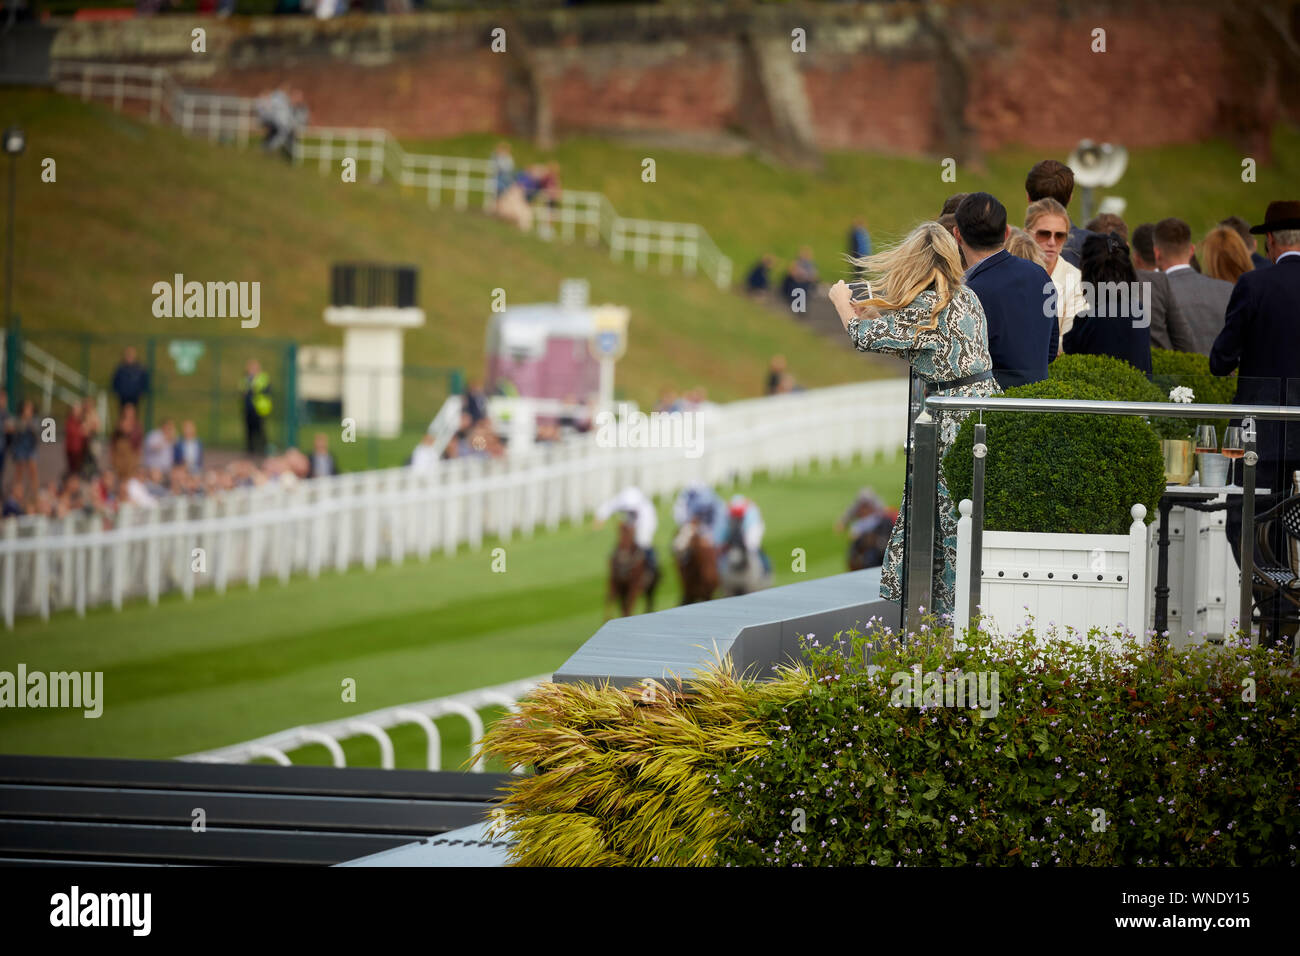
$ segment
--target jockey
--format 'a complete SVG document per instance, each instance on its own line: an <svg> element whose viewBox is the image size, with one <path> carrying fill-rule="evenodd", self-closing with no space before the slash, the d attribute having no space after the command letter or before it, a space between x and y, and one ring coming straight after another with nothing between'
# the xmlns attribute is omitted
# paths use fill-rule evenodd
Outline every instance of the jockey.
<svg viewBox="0 0 1300 956"><path fill-rule="evenodd" d="M673 519L679 530L674 540L674 551L682 552L689 542L690 536L697 527L708 536L717 541L718 526L725 513L725 504L709 485L703 482L691 482L680 492L673 505Z"/></svg>
<svg viewBox="0 0 1300 956"><path fill-rule="evenodd" d="M864 487L850 506L837 522L837 528L842 529L847 525L849 529L850 539L855 541L864 534L874 531L886 523L892 526L894 517L871 487Z"/></svg>
<svg viewBox="0 0 1300 956"><path fill-rule="evenodd" d="M756 504L737 493L731 500L723 520L724 530L717 539L723 543L724 548L739 540L751 556L759 559L766 575L771 573L771 562L761 546L765 528L761 514Z"/></svg>
<svg viewBox="0 0 1300 956"><path fill-rule="evenodd" d="M596 526L600 527L615 512L622 513L624 521L634 525L635 539L645 556L648 567L653 571L658 567L653 541L657 526L658 516L653 502L636 486L627 486L611 499L601 504L595 511Z"/></svg>

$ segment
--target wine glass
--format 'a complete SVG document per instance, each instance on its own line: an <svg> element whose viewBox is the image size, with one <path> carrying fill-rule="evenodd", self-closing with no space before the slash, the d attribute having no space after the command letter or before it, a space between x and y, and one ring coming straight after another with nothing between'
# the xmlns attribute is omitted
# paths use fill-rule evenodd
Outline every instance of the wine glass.
<svg viewBox="0 0 1300 956"><path fill-rule="evenodd" d="M1200 454L1212 454L1217 453L1219 449L1216 430L1214 426L1209 424L1201 424L1196 427L1195 436L1195 453Z"/></svg>
<svg viewBox="0 0 1300 956"><path fill-rule="evenodd" d="M1238 426L1229 426L1225 430L1221 453L1232 462L1243 457L1245 452L1242 427ZM1228 487L1236 487L1235 476L1235 467L1230 464L1230 470Z"/></svg>

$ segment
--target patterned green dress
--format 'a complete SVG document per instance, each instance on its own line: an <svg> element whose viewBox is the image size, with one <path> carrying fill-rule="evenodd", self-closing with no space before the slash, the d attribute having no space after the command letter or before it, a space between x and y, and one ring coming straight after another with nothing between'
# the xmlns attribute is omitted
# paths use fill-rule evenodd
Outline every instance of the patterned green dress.
<svg viewBox="0 0 1300 956"><path fill-rule="evenodd" d="M936 329L916 331L917 324L927 321L937 295L931 288L920 293L909 306L874 318L850 320L847 330L858 350L897 355L907 360L918 376L930 385L988 371L993 367L988 347L986 317L976 294L965 286L959 287L948 307L939 314ZM952 614L955 594L957 512L943 475L942 458L950 448L967 413L938 413L937 417L940 466L937 491L938 521L936 532L932 606L925 611L939 615ZM881 597L902 603L901 581L904 519L910 502L905 491L903 506L888 544L881 576ZM992 379L941 391L927 388L929 394L980 396L1001 394L996 382Z"/></svg>

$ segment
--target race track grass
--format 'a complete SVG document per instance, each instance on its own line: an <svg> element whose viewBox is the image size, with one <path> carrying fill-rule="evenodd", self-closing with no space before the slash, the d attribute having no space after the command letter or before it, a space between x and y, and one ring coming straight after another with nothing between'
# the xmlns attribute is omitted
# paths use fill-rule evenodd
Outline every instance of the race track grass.
<svg viewBox="0 0 1300 956"><path fill-rule="evenodd" d="M97 720L67 710L0 710L0 752L153 758L168 758L230 744L285 729L552 672L600 627L605 563L613 532L586 524L507 543L506 573L491 572L492 539L481 550L365 570L294 579L286 586L267 581L258 590L232 589L224 598L201 592L191 603L169 596L153 609L139 601L120 611L95 610L81 620L65 612L45 623L23 619L14 632L0 635L0 670L14 671L20 661L31 671L104 671L104 711ZM744 490L762 507L777 585L842 572L847 543L831 526L861 485L870 484L895 504L902 498L901 458L806 471L779 481L760 475ZM450 717L438 723L444 736L444 768L458 767L468 753L464 721ZM393 733L399 766L424 767L424 732L412 727ZM349 763L378 765L378 745L366 737L346 744ZM659 607L676 605L680 591L675 571L669 569L659 595ZM666 565L671 501L660 502L659 554ZM328 762L324 748L309 747L293 755L297 762ZM807 574L791 573L791 551L797 547L807 550ZM357 702L342 703L341 686L348 677L356 682Z"/></svg>

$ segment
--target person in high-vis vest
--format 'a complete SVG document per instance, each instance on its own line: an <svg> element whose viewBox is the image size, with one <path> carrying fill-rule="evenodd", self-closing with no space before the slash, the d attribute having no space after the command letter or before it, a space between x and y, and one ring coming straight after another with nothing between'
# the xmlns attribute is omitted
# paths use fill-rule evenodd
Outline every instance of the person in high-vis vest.
<svg viewBox="0 0 1300 956"><path fill-rule="evenodd" d="M251 358L246 365L246 376L243 395L244 401L244 414L246 429L246 448L248 453L260 456L265 454L266 447L265 422L272 412L271 392L269 376L260 369L260 364Z"/></svg>

